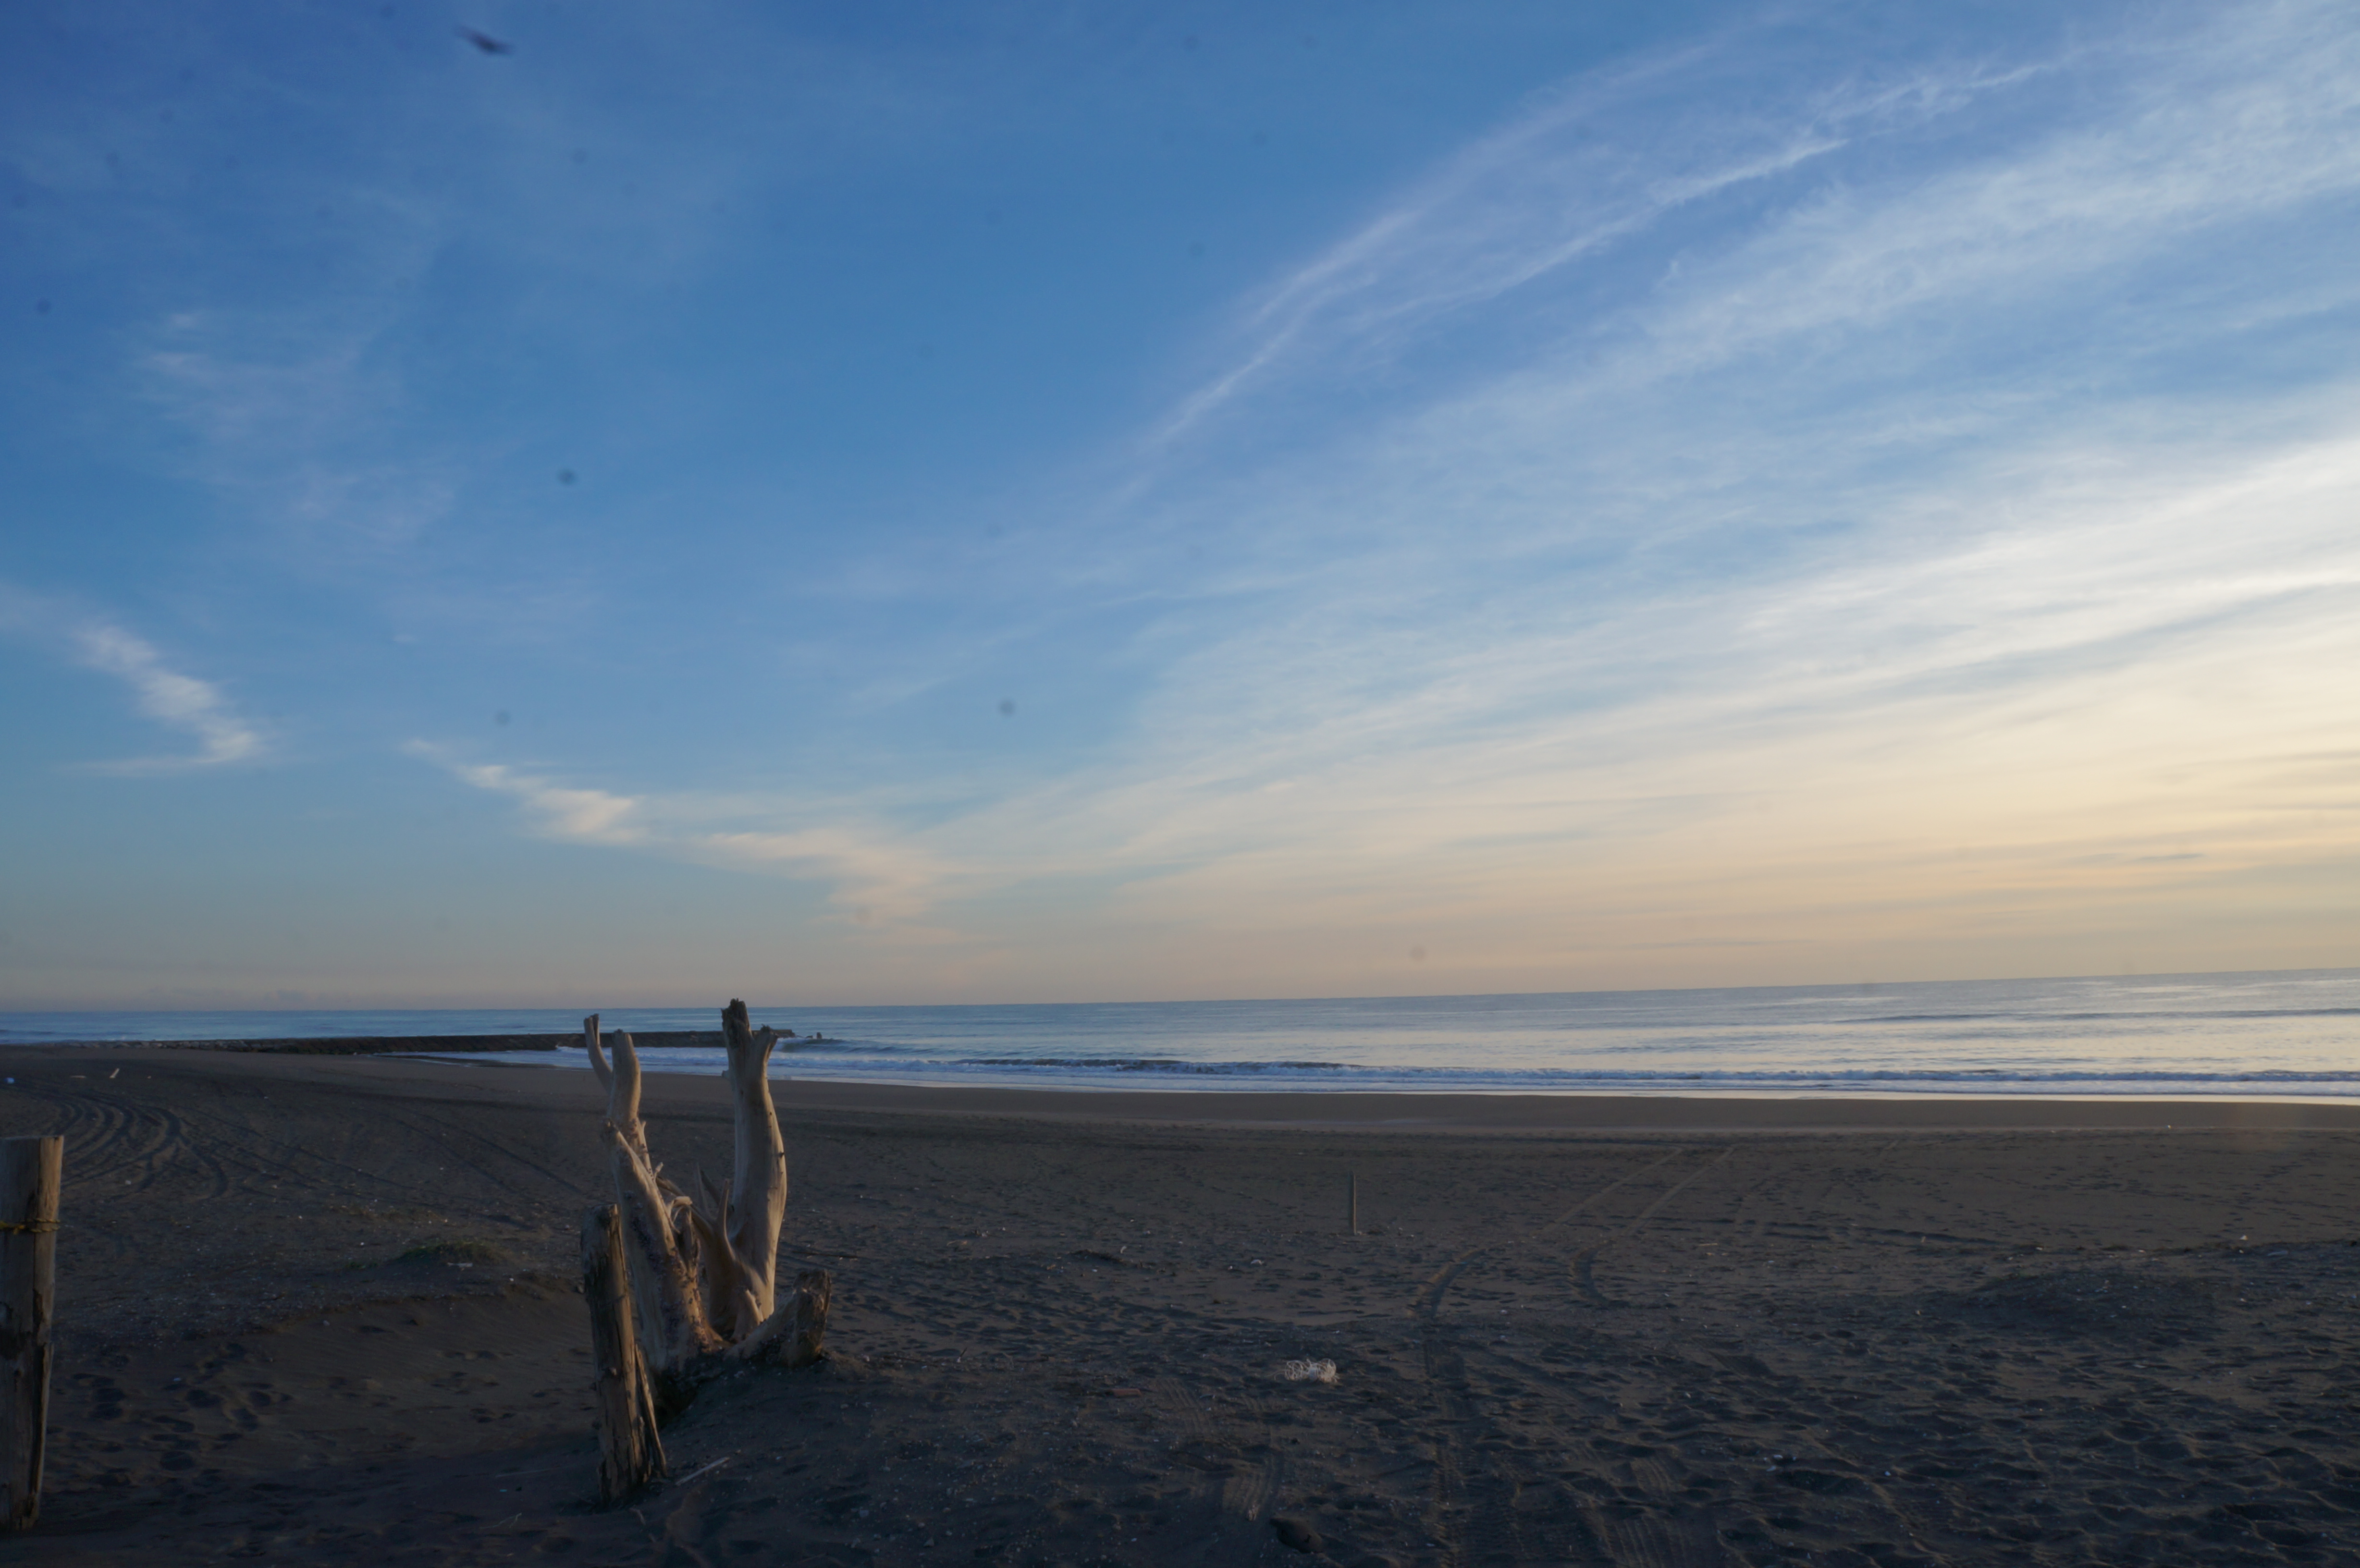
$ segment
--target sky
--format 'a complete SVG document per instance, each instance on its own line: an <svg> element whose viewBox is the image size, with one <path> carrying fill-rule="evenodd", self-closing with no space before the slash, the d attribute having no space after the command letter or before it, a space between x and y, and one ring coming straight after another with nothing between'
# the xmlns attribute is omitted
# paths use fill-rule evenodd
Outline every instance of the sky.
<svg viewBox="0 0 2360 1568"><path fill-rule="evenodd" d="M0 1008L810 1005L1487 993L2360 964L2360 12L2347 5L1071 5L151 4L21 0L0 23Z"/></svg>

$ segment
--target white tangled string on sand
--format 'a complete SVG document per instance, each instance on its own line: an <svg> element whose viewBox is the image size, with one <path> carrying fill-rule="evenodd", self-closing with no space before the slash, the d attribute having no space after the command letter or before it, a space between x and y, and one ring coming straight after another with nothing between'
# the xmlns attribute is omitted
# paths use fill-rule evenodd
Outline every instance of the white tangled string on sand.
<svg viewBox="0 0 2360 1568"><path fill-rule="evenodd" d="M1338 1378L1337 1367L1331 1359L1297 1359L1286 1362L1281 1369L1282 1376L1290 1382L1316 1382L1323 1384L1334 1384Z"/></svg>

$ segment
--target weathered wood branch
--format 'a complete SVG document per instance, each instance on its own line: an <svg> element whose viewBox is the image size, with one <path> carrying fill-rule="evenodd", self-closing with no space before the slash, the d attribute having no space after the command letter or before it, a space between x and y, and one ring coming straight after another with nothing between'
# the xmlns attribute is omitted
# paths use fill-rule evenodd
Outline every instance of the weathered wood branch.
<svg viewBox="0 0 2360 1568"><path fill-rule="evenodd" d="M0 1138L0 1528L23 1529L37 1522L45 1459L46 1416L51 1367L55 1244L61 1182L62 1138L56 1136Z"/></svg>
<svg viewBox="0 0 2360 1568"><path fill-rule="evenodd" d="M699 1237L685 1218L686 1202L666 1192L641 1152L610 1119L604 1127L628 1255L631 1292L637 1309L641 1345L651 1367L663 1373L720 1347L725 1341L714 1329L706 1311Z"/></svg>
<svg viewBox="0 0 2360 1568"><path fill-rule="evenodd" d="M630 1033L618 1031L614 1038L612 1068L605 1079L608 1092L607 1119L651 1171L659 1170L649 1152L644 1125L639 1113L642 1086L641 1071Z"/></svg>
<svg viewBox="0 0 2360 1568"><path fill-rule="evenodd" d="M665 1459L658 1430L655 1393L635 1329L635 1310L629 1295L627 1254L617 1205L595 1205L585 1214L582 1236L583 1290L591 1317L601 1453L599 1494L602 1504L620 1502L665 1471Z"/></svg>
<svg viewBox="0 0 2360 1568"><path fill-rule="evenodd" d="M735 1171L723 1221L733 1258L742 1277L743 1302L737 1337L741 1337L770 1316L774 1309L778 1241L789 1192L783 1141L777 1121L767 1069L779 1033L771 1028L751 1029L746 1003L734 998L721 1015L729 1072L735 1097Z"/></svg>
<svg viewBox="0 0 2360 1568"><path fill-rule="evenodd" d="M593 1014L585 1018L583 1028L586 1052L593 1070L602 1089L611 1093L613 1082L612 1072L601 1049L600 1015Z"/></svg>
<svg viewBox="0 0 2360 1568"><path fill-rule="evenodd" d="M714 1217L692 1204L684 1204L679 1213L683 1223L694 1236L701 1292L709 1322L716 1336L725 1343L738 1338L745 1326L759 1323L759 1317L748 1315L750 1298L744 1274L729 1247L727 1236Z"/></svg>

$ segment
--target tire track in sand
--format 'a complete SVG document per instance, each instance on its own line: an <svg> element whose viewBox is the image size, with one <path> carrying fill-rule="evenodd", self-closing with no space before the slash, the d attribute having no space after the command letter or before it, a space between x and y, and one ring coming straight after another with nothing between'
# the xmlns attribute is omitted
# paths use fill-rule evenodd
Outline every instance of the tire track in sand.
<svg viewBox="0 0 2360 1568"><path fill-rule="evenodd" d="M122 1097L98 1091L56 1090L34 1087L30 1092L54 1107L63 1123L52 1130L66 1138L66 1179L70 1186L83 1182L108 1182L130 1171L125 1181L144 1191L180 1162L194 1165L210 1182L202 1197L218 1198L228 1192L229 1180L221 1161L191 1138L184 1116L165 1108L140 1105Z"/></svg>
<svg viewBox="0 0 2360 1568"><path fill-rule="evenodd" d="M1433 1437L1434 1490L1423 1524L1449 1568L1463 1568L1468 1563L1525 1563L1554 1555L1535 1551L1519 1524L1517 1502L1527 1488L1557 1489L1555 1482L1526 1473L1513 1461L1470 1393L1465 1361L1440 1318L1441 1306L1452 1286L1487 1254L1510 1247L1526 1248L1557 1227L1586 1217L1601 1204L1677 1160L1694 1157L1698 1150L1682 1146L1588 1193L1547 1220L1509 1238L1480 1242L1455 1257L1430 1278L1412 1310L1421 1323L1421 1352L1425 1378L1433 1391L1439 1419ZM1734 1152L1733 1147L1696 1167L1618 1225L1590 1254L1635 1231L1680 1192ZM1648 1564L1648 1568L1674 1568L1676 1558L1656 1565L1644 1552L1613 1559ZM1613 1552L1593 1525L1584 1521L1594 1549L1612 1557Z"/></svg>
<svg viewBox="0 0 2360 1568"><path fill-rule="evenodd" d="M1612 1561L1649 1566L1723 1562L1729 1551L1698 1514L1686 1519L1649 1516L1614 1519L1593 1509L1593 1527L1608 1543ZM1847 1448L1830 1432L1805 1430L1785 1439L1790 1449L1834 1472L1857 1476L1865 1500L1890 1517L1902 1541L1923 1561L1946 1567L1953 1560L1928 1543L1938 1536L1929 1520L1879 1478L1876 1465ZM1807 1203L1788 1194L1773 1196L1778 1207L1814 1218L1747 1222L1752 1242L1819 1244L1840 1230L1855 1245L1923 1238L1925 1228L1866 1226L1820 1216L1825 1200L1838 1186L1856 1183L1867 1173L1854 1170L1827 1181ZM1699 1347L1704 1356L1754 1384L1761 1405L1808 1406L1823 1392L1748 1354L1708 1342ZM1667 1486L1647 1486L1664 1508L1677 1507ZM1738 1198L1738 1210L1765 1190L1759 1182ZM1903 1140L1896 1139L1875 1151L1872 1158L1882 1161ZM1655 1432L1642 1433L1646 1442L1664 1443L1667 1434ZM1598 1253L1622 1238L1619 1235L1600 1245ZM1596 1304L1614 1305L1601 1292ZM1666 1335L1666 1349L1680 1335Z"/></svg>
<svg viewBox="0 0 2360 1568"><path fill-rule="evenodd" d="M1518 1247L1535 1241L1551 1229L1572 1221L1616 1192L1691 1150L1684 1148L1672 1150L1636 1171L1631 1172L1577 1202L1522 1236L1513 1239ZM1463 1272L1483 1255L1508 1244L1494 1240L1476 1243L1446 1264L1430 1278L1414 1310L1417 1316L1429 1321L1437 1316L1442 1299Z"/></svg>
<svg viewBox="0 0 2360 1568"><path fill-rule="evenodd" d="M1186 1488L1193 1497L1211 1500L1224 1522L1212 1539L1202 1543L1200 1552L1219 1561L1234 1557L1237 1541L1227 1538L1227 1522L1240 1520L1248 1526L1262 1523L1277 1498L1283 1464L1262 1402L1249 1393L1239 1397L1240 1420L1225 1424L1182 1378L1168 1375L1150 1380L1145 1386L1156 1403L1180 1428L1175 1449L1201 1477Z"/></svg>
<svg viewBox="0 0 2360 1568"><path fill-rule="evenodd" d="M1724 1163L1737 1152L1738 1146L1732 1145L1676 1183L1624 1225L1572 1258L1568 1267L1577 1291L1595 1306L1610 1307L1621 1304L1603 1295L1595 1283L1595 1261L1604 1251L1642 1230L1662 1209L1688 1186Z"/></svg>

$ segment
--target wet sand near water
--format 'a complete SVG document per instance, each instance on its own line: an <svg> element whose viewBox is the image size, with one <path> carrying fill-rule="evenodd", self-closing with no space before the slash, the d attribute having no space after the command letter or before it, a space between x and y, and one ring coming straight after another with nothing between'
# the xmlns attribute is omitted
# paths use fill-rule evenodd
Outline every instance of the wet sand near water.
<svg viewBox="0 0 2360 1568"><path fill-rule="evenodd" d="M2360 1335L2360 1107L2305 1105L1052 1093L781 1083L792 1178L790 1261L836 1272L830 1365L717 1384L664 1433L675 1479L625 1510L592 1510L586 1321L574 1288L580 1210L605 1193L596 1085L578 1072L363 1058L16 1047L0 1051L0 1130L69 1137L49 1488L42 1525L0 1544L0 1561L52 1563L2333 1563L2360 1560L2360 1400L2346 1372ZM730 1127L720 1081L650 1076L650 1140L675 1173L727 1169ZM1333 1361L1335 1383L1286 1381L1294 1360ZM1363 1235L1346 1234L1346 1177L1357 1175Z"/></svg>

